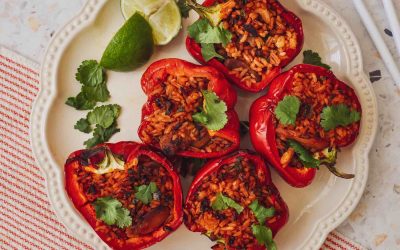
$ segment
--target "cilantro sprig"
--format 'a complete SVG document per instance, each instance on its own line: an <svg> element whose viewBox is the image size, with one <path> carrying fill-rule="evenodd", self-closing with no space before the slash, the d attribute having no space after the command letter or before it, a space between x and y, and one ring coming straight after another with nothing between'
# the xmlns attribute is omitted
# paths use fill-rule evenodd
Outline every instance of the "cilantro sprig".
<svg viewBox="0 0 400 250"><path fill-rule="evenodd" d="M92 111L87 114L86 118L82 118L75 124L74 128L82 132L87 133L93 132L93 137L84 142L84 143L88 149L98 144L103 143L109 140L112 135L120 131L117 127L117 119L120 113L121 109L119 105L115 104L110 104L97 107ZM93 129L94 125L95 126L94 131Z"/></svg>
<svg viewBox="0 0 400 250"><path fill-rule="evenodd" d="M194 121L205 125L208 129L216 131L221 129L225 126L228 121L227 114L226 115L227 107L224 101L220 100L218 96L214 92L206 90L202 90L203 98L204 96L203 107L201 111L192 115Z"/></svg>
<svg viewBox="0 0 400 250"><path fill-rule="evenodd" d="M322 112L321 117L321 125L325 131L328 131L334 129L339 126L347 126L355 122L357 122L361 119L361 115L359 111L352 110L347 106L344 104L337 104L339 105L334 105L325 107Z"/></svg>
<svg viewBox="0 0 400 250"><path fill-rule="evenodd" d="M135 187L136 192L135 194L135 198L139 200L143 203L145 204L149 204L152 200L153 198L153 194L157 192L158 190L158 189L155 182L150 182L149 185L142 185L138 187Z"/></svg>
<svg viewBox="0 0 400 250"><path fill-rule="evenodd" d="M129 210L123 207L121 202L113 197L108 196L106 197L98 198L94 201L93 205L95 209L96 215L97 218L103 221L108 225L115 225L121 228L125 228L131 226L132 222L132 218L130 215Z"/></svg>
<svg viewBox="0 0 400 250"><path fill-rule="evenodd" d="M222 193L218 193L215 200L214 201L211 206L212 208L213 209L218 211L227 209L228 208L234 208L239 215L244 209L241 205L237 203L232 199L228 197L223 195Z"/></svg>
<svg viewBox="0 0 400 250"><path fill-rule="evenodd" d="M280 101L275 109L275 113L276 117L280 122L281 124L286 125L295 125L296 120L300 107L301 103L298 97L289 95L287 95Z"/></svg>
<svg viewBox="0 0 400 250"><path fill-rule="evenodd" d="M84 133L89 133L93 131L93 137L84 142L84 144L88 149L98 144L106 142L110 139L112 135L120 131L117 127L117 121L120 111L120 106L116 105L106 105L94 108L98 102L106 102L110 97L110 93L107 87L107 79L105 69L95 60L84 60L78 68L75 77L77 81L81 84L81 92L75 97L69 97L66 102L66 104L78 110L93 110L87 114L86 118L82 118L76 122L74 128Z"/></svg>
<svg viewBox="0 0 400 250"><path fill-rule="evenodd" d="M205 18L201 18L189 26L188 29L189 36L195 40L196 42L201 44L201 52L203 57L206 62L213 58L217 58L224 59L224 57L216 52L215 49L214 44L221 44L225 47L232 39L232 33L224 28L220 25L216 26L211 25L209 21Z"/></svg>
<svg viewBox="0 0 400 250"><path fill-rule="evenodd" d="M81 88L81 92L75 97L69 97L66 102L66 104L78 110L89 110L95 107L97 102L104 102L108 100L110 96L106 83L106 77L104 68L98 64L96 60L85 60L80 65L75 76L76 80L82 84Z"/></svg>
<svg viewBox="0 0 400 250"><path fill-rule="evenodd" d="M330 66L324 63L323 63L321 58L317 52L313 52L312 50L305 50L303 53L303 58L304 56L303 63L308 64L314 65L326 68L326 69L330 70L331 68Z"/></svg>
<svg viewBox="0 0 400 250"><path fill-rule="evenodd" d="M275 212L275 208L274 207L266 208L260 204L259 204L258 200L254 200L249 206L249 207L252 211L260 224L262 225L264 224L266 219L274 216Z"/></svg>

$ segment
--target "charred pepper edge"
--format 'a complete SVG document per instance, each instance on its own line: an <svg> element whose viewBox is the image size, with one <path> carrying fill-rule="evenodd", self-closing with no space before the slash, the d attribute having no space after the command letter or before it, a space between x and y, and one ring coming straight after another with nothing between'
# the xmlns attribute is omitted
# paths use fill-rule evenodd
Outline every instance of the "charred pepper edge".
<svg viewBox="0 0 400 250"><path fill-rule="evenodd" d="M267 87L274 78L278 76L281 72L282 68L289 64L301 51L303 47L304 41L304 35L302 23L301 19L292 12L286 9L280 2L276 1L273 4L276 9L283 10L281 14L284 18L294 29L298 37L296 49L292 50L288 50L287 54L290 56L286 59L281 61L280 66L272 69L268 74L264 74L265 80L257 83L257 87L249 87L237 77L229 73L228 68L222 63L218 60L214 58L206 62L203 57L201 53L201 48L200 44L196 43L195 40L187 36L186 41L186 47L188 51L198 62L202 64L211 66L222 72L229 81L237 86L242 89L247 91L256 93L261 91ZM206 7L212 6L217 0L206 0L202 5Z"/></svg>
<svg viewBox="0 0 400 250"><path fill-rule="evenodd" d="M143 249L160 241L169 235L173 231L177 229L183 222L183 214L182 205L183 201L182 190L179 177L167 159L159 154L151 150L145 145L133 142L122 142L113 144L108 143L99 145L95 148L107 147L114 153L123 156L127 163L141 155L145 155L147 156L165 168L170 175L172 179L174 187L173 189L174 199L174 210L170 214L174 216L168 226L168 230L164 230L164 227L162 227L152 233L151 236L144 236L137 239L126 240L122 245L119 239L115 238L110 239L109 235L101 231L97 231L95 230L101 239L114 249L120 249L125 250L134 248L137 249ZM86 219L93 229L97 228L99 223L108 227L105 223L96 218L96 214L94 209L88 202L84 194L81 190L75 173L75 169L81 166L79 160L80 156L87 150L79 150L72 153L67 160L64 168L65 174L65 188L74 206L82 215Z"/></svg>
<svg viewBox="0 0 400 250"><path fill-rule="evenodd" d="M273 122L275 118L274 114L274 110L277 104L290 89L294 74L298 72L305 73L315 73L329 78L337 82L342 89L351 89L350 93L350 98L355 101L357 108L355 109L361 113L361 105L353 89L335 77L332 71L326 69L318 66L305 64L299 64L277 77L271 84L268 93L258 99L252 104L249 115L250 123L250 132L252 144L257 151L267 158L269 162L278 172L284 180L294 187L305 187L311 183L316 173L316 169L308 168L297 168L283 167L280 163L280 159L276 144L276 134ZM352 174L345 174L340 172L335 168L331 166L326 166L330 171L338 177L351 178ZM337 146L344 147L352 143L356 138L358 134L353 134L348 140Z"/></svg>
<svg viewBox="0 0 400 250"><path fill-rule="evenodd" d="M162 59L151 64L143 75L141 81L141 85L143 90L148 97L147 101L142 108L142 113L141 122L138 131L139 137L141 137L141 131L149 124L144 118L154 111L151 105L152 97L151 93L159 84L160 79L171 73L179 72L180 73L197 74L202 77L207 77L211 79L208 84L208 89L216 93L219 98L225 102L228 108L226 113L228 117L228 121L223 129L216 131L211 131L214 135L225 139L231 142L232 144L228 149L217 152L196 152L187 150L176 153L180 156L196 158L215 158L225 155L238 149L240 144L239 123L239 119L235 110L233 109L237 100L237 95L234 89L226 80L223 75L214 68L207 66L197 65L180 59L172 58L165 59ZM155 145L151 144L150 146L159 149L159 145Z"/></svg>
<svg viewBox="0 0 400 250"><path fill-rule="evenodd" d="M255 171L264 173L264 184L270 187L273 191L275 202L277 202L282 209L280 214L280 218L273 223L267 225L273 231L273 235L276 235L279 230L285 225L288 220L289 212L287 205L281 197L279 192L273 183L271 177L270 170L266 165L263 159L257 154L249 150L240 150L220 158L208 161L203 167L197 174L191 184L186 198L185 205L185 209L190 203L190 199L197 191L198 187L202 184L202 180L211 174L216 171L224 165L234 162L240 157L248 159L253 163L256 168ZM188 229L190 227L186 225L185 220L184 222Z"/></svg>

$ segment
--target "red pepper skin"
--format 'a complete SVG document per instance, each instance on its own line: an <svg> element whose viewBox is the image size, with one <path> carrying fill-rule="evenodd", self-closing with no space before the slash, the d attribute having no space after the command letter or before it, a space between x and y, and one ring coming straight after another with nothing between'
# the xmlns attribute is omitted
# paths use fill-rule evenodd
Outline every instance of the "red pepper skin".
<svg viewBox="0 0 400 250"><path fill-rule="evenodd" d="M96 146L94 149L106 146L110 149L112 153L122 156L125 162L129 162L141 155L145 155L162 165L168 172L173 180L174 190L174 209L171 213L173 219L167 224L171 231L165 231L162 227L150 234L139 238L133 238L126 240L115 238L110 238L106 231L100 227L110 227L103 222L97 219L94 207L89 203L80 187L75 171L79 168L83 167L79 161L84 157L83 154L86 150L79 150L72 153L69 157L64 167L65 175L65 188L76 209L78 210L103 241L113 249L119 250L142 249L154 244L160 241L169 235L173 231L177 229L182 223L183 218L182 203L182 191L180 181L178 176L169 162L165 157L151 150L145 145L133 142L121 142L113 144L109 143ZM99 162L104 154L100 154L90 158L93 162Z"/></svg>
<svg viewBox="0 0 400 250"><path fill-rule="evenodd" d="M256 176L260 176L260 174L264 174L265 178L261 183L268 187L272 190L273 195L269 197L275 202L273 202L274 206L280 208L280 212L278 216L276 216L277 219L272 223L266 222L266 226L268 226L272 231L274 236L285 224L288 220L289 216L289 211L287 205L281 197L279 192L273 183L271 177L269 169L266 165L263 159L258 155L247 150L241 150L226 156L216 159L210 161L206 163L198 173L194 179L189 189L188 194L186 198L185 204L185 208L188 209L190 202L191 197L196 194L198 188L206 177L215 172L224 165L229 164L236 162L239 157L250 160L254 165L256 169ZM190 227L187 225L188 229Z"/></svg>
<svg viewBox="0 0 400 250"><path fill-rule="evenodd" d="M221 151L208 153L204 152L183 151L177 152L177 155L186 157L199 158L215 158L229 153L239 148L240 141L239 126L239 119L235 110L234 109L237 99L237 95L230 84L226 80L223 75L219 73L216 69L206 66L201 66L179 59L172 58L168 59L162 59L151 64L142 77L141 82L142 89L149 98L142 108L142 114L141 123L138 132L139 137L141 137L142 131L148 124L145 118L154 111L151 103L154 97L152 94L155 89L161 84L167 75L172 74L177 74L200 77L204 77L210 80L208 83L208 90L215 92L218 97L226 103L228 109L227 113L228 121L223 129L213 132L215 135L228 140L232 143L231 147ZM159 149L159 145L152 144L151 146Z"/></svg>
<svg viewBox="0 0 400 250"><path fill-rule="evenodd" d="M292 89L294 75L298 72L305 73L315 73L319 76L324 76L330 79L342 89L343 89L350 98L356 102L356 110L361 112L361 106L355 93L351 88L344 83L338 80L330 70L317 66L304 64L300 64L293 67L293 68L277 77L271 84L268 93L255 101L251 106L249 119L250 135L252 143L256 151L263 155L278 172L286 182L295 187L304 187L310 184L313 180L317 170L313 168L304 168L283 167L280 162L280 158L276 143L276 134L274 122L275 120L274 110L279 101ZM338 143L338 147L343 147L352 143L358 135L354 135Z"/></svg>
<svg viewBox="0 0 400 250"><path fill-rule="evenodd" d="M217 59L213 58L207 62L204 59L201 53L201 46L193 39L188 36L186 39L186 47L188 51L199 63L213 67L224 74L226 78L230 80L234 84L240 88L247 91L256 93L261 91L266 88L273 79L280 74L282 69L287 65L299 54L302 49L304 41L304 36L302 23L300 19L293 13L287 10L283 5L278 2L273 3L273 5L278 11L281 11L280 15L293 27L297 35L297 45L295 49L291 49L286 51L288 58L282 60L279 66L272 69L266 74L265 73L262 77L263 80L257 83L257 86L247 86L245 82L241 81L241 79L229 73L229 69L221 62ZM202 5L207 7L212 5L218 1L214 0L205 0Z"/></svg>

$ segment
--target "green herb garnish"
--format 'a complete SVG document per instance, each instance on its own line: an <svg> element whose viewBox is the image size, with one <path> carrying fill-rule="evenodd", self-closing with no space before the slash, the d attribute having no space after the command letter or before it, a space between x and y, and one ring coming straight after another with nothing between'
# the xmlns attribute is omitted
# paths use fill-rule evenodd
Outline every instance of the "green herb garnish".
<svg viewBox="0 0 400 250"><path fill-rule="evenodd" d="M275 109L275 114L280 123L284 125L295 125L296 120L298 112L299 112L301 102L300 101L298 97L289 95L282 98L284 99L280 101Z"/></svg>
<svg viewBox="0 0 400 250"><path fill-rule="evenodd" d="M93 137L83 143L89 148L101 143L105 142L109 140L113 134L120 131L117 127L117 119L120 113L120 106L115 104L110 104L97 107L92 111L88 113L86 119L82 118L75 124L74 128L82 132L88 133L92 131L92 126L95 126Z"/></svg>
<svg viewBox="0 0 400 250"><path fill-rule="evenodd" d="M225 102L219 99L219 98L214 92L206 90L201 90L204 98L203 109L200 113L195 113L192 117L194 121L203 124L210 130L216 131L222 129L226 124L228 120L226 112L227 111L227 107Z"/></svg>
<svg viewBox="0 0 400 250"><path fill-rule="evenodd" d="M221 26L212 26L207 19L202 18L198 20L189 26L188 29L189 36L195 40L196 42L201 44L202 50L201 50L203 58L207 61L215 57L223 59L223 57L215 51L214 44L221 44L225 47L231 40L233 34L228 31Z"/></svg>
<svg viewBox="0 0 400 250"><path fill-rule="evenodd" d="M244 208L239 204L237 203L232 199L228 197L223 195L222 193L218 193L215 200L214 201L211 206L213 209L218 211L227 209L228 208L234 208L237 212L239 214L242 212Z"/></svg>
<svg viewBox="0 0 400 250"><path fill-rule="evenodd" d="M135 187L136 192L135 194L135 198L139 200L143 203L145 204L149 204L152 201L153 197L153 193L157 192L158 190L158 189L155 182L150 182L150 184L148 185L142 185L138 187Z"/></svg>
<svg viewBox="0 0 400 250"><path fill-rule="evenodd" d="M91 86L95 86L105 82L105 72L103 68L98 64L96 60L84 60L79 67L75 76L77 81L84 85Z"/></svg>
<svg viewBox="0 0 400 250"><path fill-rule="evenodd" d="M120 131L119 127L118 129L117 126L117 122L114 122L110 127L106 128L104 128L98 124L96 126L93 132L93 137L84 142L84 146L85 144L87 148L90 148L99 144L106 142L116 133Z"/></svg>
<svg viewBox="0 0 400 250"><path fill-rule="evenodd" d="M317 52L313 52L312 50L306 50L303 52L304 60L303 58L303 63L308 64L314 65L326 68L326 69L330 70L331 68L329 65L322 63L322 59L321 58Z"/></svg>
<svg viewBox="0 0 400 250"><path fill-rule="evenodd" d="M94 60L86 60L81 63L78 69L76 75L76 80L82 84L81 91L76 97L69 97L66 102L66 104L73 107L78 110L88 110L93 108L96 104L96 102L103 102L109 100L110 94L107 88L105 72L102 66L101 66Z"/></svg>
<svg viewBox="0 0 400 250"><path fill-rule="evenodd" d="M129 213L129 210L123 207L121 202L116 199L112 197L104 197L102 198L97 198L93 204L96 213L96 217L104 222L108 225L116 225L120 228L124 228L132 225L132 219Z"/></svg>
<svg viewBox="0 0 400 250"><path fill-rule="evenodd" d="M201 43L201 51L203 58L206 62L212 59L213 58L217 58L224 59L224 57L217 53L215 50L214 44Z"/></svg>
<svg viewBox="0 0 400 250"><path fill-rule="evenodd" d="M111 126L115 121L118 117L121 109L119 105L113 104L109 104L111 105L105 105L97 107L92 111L87 114L87 121L91 124L98 124L104 128L107 128Z"/></svg>
<svg viewBox="0 0 400 250"><path fill-rule="evenodd" d="M273 237L271 229L267 227L266 226L253 224L252 227L252 232L253 234L256 238L259 243L266 246L268 250L276 250L277 248L275 242L273 241Z"/></svg>
<svg viewBox="0 0 400 250"><path fill-rule="evenodd" d="M319 160L315 159L310 152L299 143L296 141L292 140L288 140L288 143L291 148L293 148L298 158L303 165L308 168L319 168L320 163Z"/></svg>
<svg viewBox="0 0 400 250"><path fill-rule="evenodd" d="M81 119L77 121L74 127L76 129L84 133L90 133L92 130L91 126L90 125L90 124L87 119L83 118L81 118Z"/></svg>
<svg viewBox="0 0 400 250"><path fill-rule="evenodd" d="M334 105L325 107L322 112L321 117L321 126L325 129L323 130L328 131L335 128L339 126L347 126L355 122L358 122L361 118L361 113L354 110L350 110L350 108L344 104L337 104L339 105Z"/></svg>
<svg viewBox="0 0 400 250"><path fill-rule="evenodd" d="M249 206L249 207L252 211L260 224L260 225L264 225L266 219L274 216L275 212L275 208L274 207L266 208L260 204L259 204L258 200L254 200Z"/></svg>

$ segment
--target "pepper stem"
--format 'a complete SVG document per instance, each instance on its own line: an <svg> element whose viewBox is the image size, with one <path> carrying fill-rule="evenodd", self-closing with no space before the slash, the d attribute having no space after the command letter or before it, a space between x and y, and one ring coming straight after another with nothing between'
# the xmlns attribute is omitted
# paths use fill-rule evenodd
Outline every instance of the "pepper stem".
<svg viewBox="0 0 400 250"><path fill-rule="evenodd" d="M331 173L338 177L346 179L351 179L355 177L355 175L353 174L349 174L341 172L335 167L331 165L327 164L322 164L325 166L326 166Z"/></svg>
<svg viewBox="0 0 400 250"><path fill-rule="evenodd" d="M224 3L219 4L208 7L205 7L197 3L196 1L192 0L186 0L186 5L198 13L201 18L204 18L208 20L212 26L217 27L222 20L223 12L224 11L233 8L235 4L234 0L230 0Z"/></svg>

